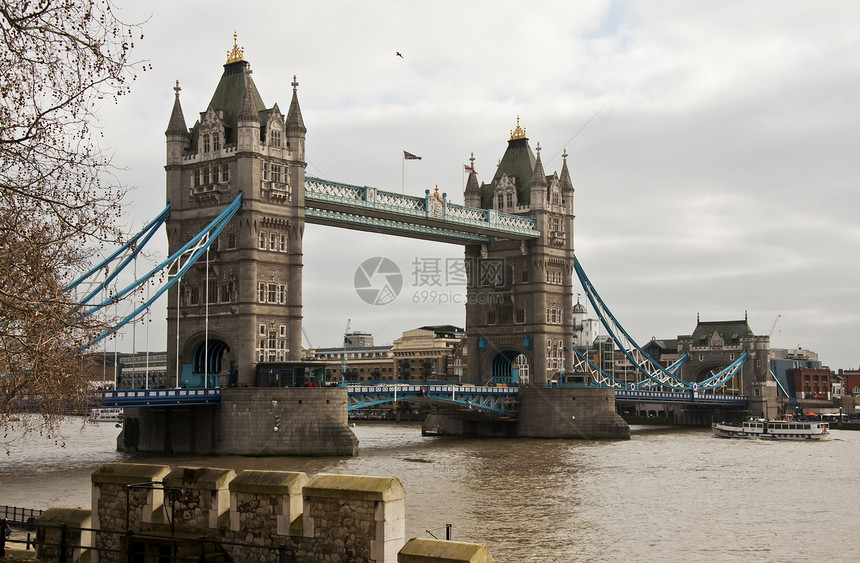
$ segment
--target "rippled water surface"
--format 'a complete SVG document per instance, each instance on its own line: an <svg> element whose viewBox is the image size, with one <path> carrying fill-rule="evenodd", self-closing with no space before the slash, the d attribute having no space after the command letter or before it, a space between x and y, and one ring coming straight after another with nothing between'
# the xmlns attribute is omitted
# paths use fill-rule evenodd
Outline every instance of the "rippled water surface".
<svg viewBox="0 0 860 563"><path fill-rule="evenodd" d="M359 458L132 457L113 451L118 430L113 424L86 425L71 421L64 426L65 447L31 436L0 462L0 504L39 508L54 506L90 506L90 473L104 462L122 461L304 471L310 476L321 472L397 476L407 491L407 537L444 537L446 523L452 524L454 539L487 544L496 561L719 561L860 560L860 544L856 543L857 495L860 484L860 433L834 430L832 440L826 443L774 442L714 439L708 429L650 429L634 426L631 440L606 442L551 440L468 439L422 437L416 424L360 423L354 430L360 441Z"/></svg>

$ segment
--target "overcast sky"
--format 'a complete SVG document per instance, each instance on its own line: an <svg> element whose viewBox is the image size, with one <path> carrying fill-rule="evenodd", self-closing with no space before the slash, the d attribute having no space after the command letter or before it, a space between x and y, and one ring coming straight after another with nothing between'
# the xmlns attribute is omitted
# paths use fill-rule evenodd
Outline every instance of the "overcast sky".
<svg viewBox="0 0 860 563"><path fill-rule="evenodd" d="M698 315L705 321L748 319L753 332L767 335L780 314L771 341L773 348L810 348L833 370L860 366L860 221L858 133L860 129L860 1L611 1L255 2L217 5L210 2L117 2L126 22L147 20L133 53L153 66L138 76L132 94L101 110L105 146L113 152L121 180L134 188L125 205L130 233L158 214L165 202L165 136L177 78L187 125L192 126L214 93L236 31L265 105L288 110L293 74L298 76L298 94L307 129L307 175L417 195L436 186L456 203L463 203L464 167L473 151L480 180L490 181L519 115L533 149L540 142L546 172L560 171L564 147L575 188L575 247L578 258L598 292L627 331L640 342L692 333ZM463 305L430 303L430 290L452 301L464 297L462 286L431 287L414 283L415 265L461 257L463 247L308 225L304 237L304 326L313 346L339 346L348 318L352 329L373 333L377 344L388 344L405 330L428 324L465 325ZM396 301L384 306L368 306L353 290L353 275L363 260L376 256L392 258L404 274L404 287ZM164 312L164 303L155 314L149 348L162 349ZM403 163L403 149L423 157L418 161ZM130 336L118 346L131 350Z"/></svg>

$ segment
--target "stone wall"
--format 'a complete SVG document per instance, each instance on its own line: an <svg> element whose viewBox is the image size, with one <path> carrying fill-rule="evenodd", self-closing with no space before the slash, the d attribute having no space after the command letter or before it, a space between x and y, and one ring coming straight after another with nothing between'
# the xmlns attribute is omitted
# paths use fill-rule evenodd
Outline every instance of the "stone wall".
<svg viewBox="0 0 860 563"><path fill-rule="evenodd" d="M67 540L85 547L67 551L70 560L87 560L99 563L172 557L182 560L198 560L204 552L207 560L277 563L282 561L335 563L339 562L366 563L492 561L485 545L412 539L405 550L405 491L396 477L319 474L312 479L299 472L245 470L236 475L232 470L128 463L116 463L103 466L93 474L93 510L51 509L35 523L42 542L59 544L60 525L65 523ZM57 559L59 554L42 544L41 555L48 560ZM90 519L95 530L93 539L79 529L89 527Z"/></svg>
<svg viewBox="0 0 860 563"><path fill-rule="evenodd" d="M118 439L118 450L130 452L177 453L208 455L256 455L355 456L358 452L358 441L348 426L347 409L347 389L331 387L297 388L222 388L222 405L130 408L125 409L124 428Z"/></svg>
<svg viewBox="0 0 860 563"><path fill-rule="evenodd" d="M519 430L518 434L522 437L598 439L628 439L630 435L629 425L615 412L614 389L608 388L573 387L545 387L531 386L520 389Z"/></svg>
<svg viewBox="0 0 860 563"><path fill-rule="evenodd" d="M355 456L358 451L358 440L348 427L347 410L347 389L330 387L297 388L232 388L223 390L218 431L218 454L254 455Z"/></svg>

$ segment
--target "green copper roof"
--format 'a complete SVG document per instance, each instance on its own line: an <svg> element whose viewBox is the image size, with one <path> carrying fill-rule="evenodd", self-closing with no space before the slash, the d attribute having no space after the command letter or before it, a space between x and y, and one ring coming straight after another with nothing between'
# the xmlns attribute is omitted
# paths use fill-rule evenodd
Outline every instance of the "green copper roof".
<svg viewBox="0 0 860 563"><path fill-rule="evenodd" d="M519 204L530 203L530 182L533 175L536 158L529 145L527 138L523 137L509 140L507 148L499 164L496 172L490 184L483 184L481 188L481 206L488 209L493 207L493 191L502 175L506 174L510 177L515 178Z"/></svg>
<svg viewBox="0 0 860 563"><path fill-rule="evenodd" d="M694 346L705 344L712 335L716 332L721 336L726 345L737 344L741 338L754 335L746 320L739 320L737 321L699 321L692 335Z"/></svg>
<svg viewBox="0 0 860 563"><path fill-rule="evenodd" d="M264 111L266 107L250 75L251 71L246 61L224 64L224 72L209 103L209 107L224 111L224 124L228 127L235 127L237 118L247 89L250 90L251 97L258 112Z"/></svg>

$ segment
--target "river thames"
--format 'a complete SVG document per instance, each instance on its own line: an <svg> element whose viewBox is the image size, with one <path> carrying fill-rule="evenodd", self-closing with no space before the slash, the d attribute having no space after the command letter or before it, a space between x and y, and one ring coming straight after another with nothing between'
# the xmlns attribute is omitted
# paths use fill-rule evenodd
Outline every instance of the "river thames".
<svg viewBox="0 0 860 563"><path fill-rule="evenodd" d="M71 420L63 425L64 447L36 436L16 445L0 464L0 504L42 509L54 506L90 507L90 474L103 463L121 461L182 465L303 471L310 476L319 473L343 473L399 477L406 490L407 537L444 537L446 524L451 523L454 540L487 544L495 561L733 561L860 560L860 544L855 540L860 484L860 432L832 430L833 440L818 443L714 439L709 429L633 427L630 441L511 440L422 437L419 424L360 423L353 429L361 443L357 458L157 457L116 453L114 424L86 425Z"/></svg>

